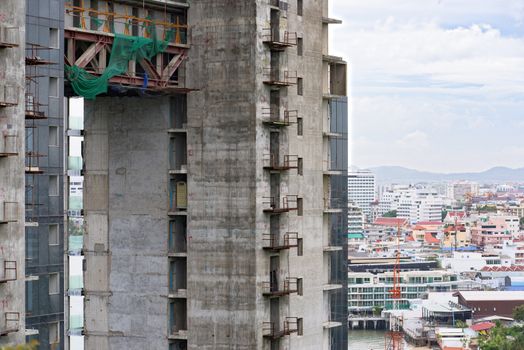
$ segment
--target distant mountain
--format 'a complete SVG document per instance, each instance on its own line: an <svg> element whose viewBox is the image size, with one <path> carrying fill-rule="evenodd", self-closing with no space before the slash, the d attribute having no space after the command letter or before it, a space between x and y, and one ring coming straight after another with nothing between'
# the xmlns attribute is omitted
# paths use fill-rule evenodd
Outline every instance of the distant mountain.
<svg viewBox="0 0 524 350"><path fill-rule="evenodd" d="M435 182L446 181L463 180L476 181L482 183L507 182L524 182L524 168L519 168L515 169L504 167L494 167L483 172L459 173L440 173L426 172L398 166L382 166L369 169L376 174L377 182L382 183L392 183Z"/></svg>

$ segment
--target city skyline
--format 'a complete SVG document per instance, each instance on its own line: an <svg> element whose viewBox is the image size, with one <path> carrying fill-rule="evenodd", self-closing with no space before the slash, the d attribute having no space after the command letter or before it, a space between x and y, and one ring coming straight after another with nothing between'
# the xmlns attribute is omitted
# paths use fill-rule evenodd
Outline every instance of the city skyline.
<svg viewBox="0 0 524 350"><path fill-rule="evenodd" d="M353 140L350 163L363 168L387 165L403 166L425 171L452 172L482 171L494 166L523 167L524 145L517 140L524 127L521 116L524 105L524 0L498 0L481 3L469 0L449 1L444 0L398 1L393 8L386 0L334 2L334 11L345 23L333 30L334 52L348 58L350 75L349 85L352 103L352 128Z"/></svg>

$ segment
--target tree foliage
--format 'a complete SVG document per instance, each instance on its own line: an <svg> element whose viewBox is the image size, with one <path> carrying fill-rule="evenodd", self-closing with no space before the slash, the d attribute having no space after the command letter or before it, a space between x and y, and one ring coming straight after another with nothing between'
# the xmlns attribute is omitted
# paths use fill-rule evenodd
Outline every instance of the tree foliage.
<svg viewBox="0 0 524 350"><path fill-rule="evenodd" d="M392 217L396 218L397 216L397 210L392 210L387 212L382 216L385 217Z"/></svg>
<svg viewBox="0 0 524 350"><path fill-rule="evenodd" d="M513 309L513 318L518 321L524 321L524 304L519 306L518 306Z"/></svg>
<svg viewBox="0 0 524 350"><path fill-rule="evenodd" d="M481 205L476 207L477 211L482 212L497 212L497 207L494 205Z"/></svg>
<svg viewBox="0 0 524 350"><path fill-rule="evenodd" d="M510 327L504 327L499 323L497 321L497 325L488 332L480 336L479 341L480 349L485 350L524 350L524 328L518 326Z"/></svg>
<svg viewBox="0 0 524 350"><path fill-rule="evenodd" d="M383 308L379 306L374 306L372 310L374 316L380 316L383 310Z"/></svg>
<svg viewBox="0 0 524 350"><path fill-rule="evenodd" d="M467 328L468 326L465 322L461 320L457 320L455 323L455 326L458 328Z"/></svg>

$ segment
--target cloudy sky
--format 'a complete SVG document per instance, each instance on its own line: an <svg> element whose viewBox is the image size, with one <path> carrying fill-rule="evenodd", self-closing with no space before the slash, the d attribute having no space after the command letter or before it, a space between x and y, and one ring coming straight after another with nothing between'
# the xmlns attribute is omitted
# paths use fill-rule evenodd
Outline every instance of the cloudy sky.
<svg viewBox="0 0 524 350"><path fill-rule="evenodd" d="M352 117L350 134L352 138L351 163L361 167L384 165L398 165L439 172L478 171L497 166L524 167L524 0L332 0L332 16L344 20L344 25L333 25L331 53L344 57L349 62Z"/></svg>

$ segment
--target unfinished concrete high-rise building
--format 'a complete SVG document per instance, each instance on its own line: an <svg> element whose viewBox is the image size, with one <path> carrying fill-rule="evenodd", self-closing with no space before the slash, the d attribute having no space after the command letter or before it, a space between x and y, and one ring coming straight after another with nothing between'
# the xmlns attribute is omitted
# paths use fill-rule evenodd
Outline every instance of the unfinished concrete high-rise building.
<svg viewBox="0 0 524 350"><path fill-rule="evenodd" d="M347 128L346 63L338 57L328 56L328 25L339 22L328 17L328 0L181 1L77 0L65 5L66 70L71 88L68 93L85 96L84 142L84 218L86 225L84 240L84 333L86 349L347 349L346 237L347 219Z"/></svg>
<svg viewBox="0 0 524 350"><path fill-rule="evenodd" d="M26 239L26 324L28 340L35 339L39 341L39 349L43 350L63 348L64 338L63 328L64 309L63 229L64 225L63 184L64 166L63 149L63 66L64 48L63 37L64 0L26 0L26 48L25 52L26 76L25 110L26 122L25 152L26 156L25 179L26 197L25 201Z"/></svg>
<svg viewBox="0 0 524 350"><path fill-rule="evenodd" d="M21 343L25 342L25 274L24 193L25 117L24 113L25 69L25 1L13 0L0 1L0 345Z"/></svg>

